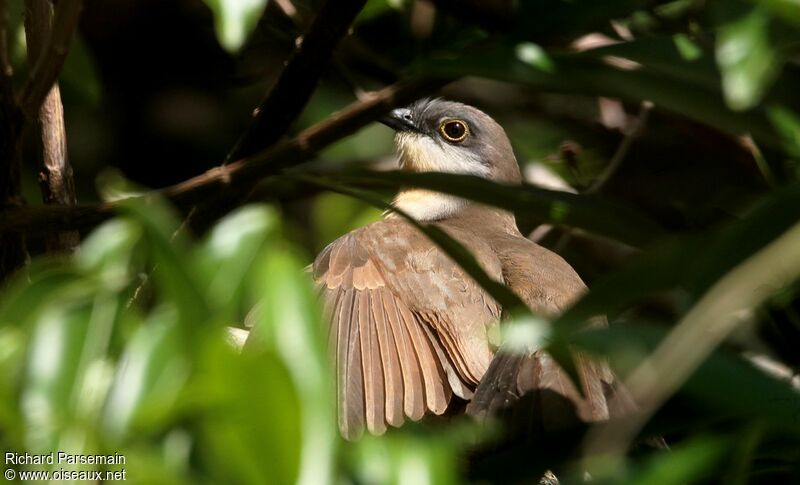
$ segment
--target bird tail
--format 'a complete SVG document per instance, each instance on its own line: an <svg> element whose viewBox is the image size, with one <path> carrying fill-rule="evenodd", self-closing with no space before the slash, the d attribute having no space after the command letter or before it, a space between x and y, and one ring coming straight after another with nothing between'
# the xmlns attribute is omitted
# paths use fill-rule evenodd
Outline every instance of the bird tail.
<svg viewBox="0 0 800 485"><path fill-rule="evenodd" d="M467 408L467 413L479 420L498 417L506 417L510 412L515 423L520 417L526 425L546 432L573 427L582 423L604 420L609 418L609 402L606 394L612 394L614 389L613 376L605 363L589 357L579 352L574 352L575 362L580 379L581 393L563 368L544 350L520 354L503 351L498 352L476 390L473 398ZM621 408L633 406L633 402L625 395L614 399L614 406ZM626 410L620 409L618 414L624 414Z"/></svg>

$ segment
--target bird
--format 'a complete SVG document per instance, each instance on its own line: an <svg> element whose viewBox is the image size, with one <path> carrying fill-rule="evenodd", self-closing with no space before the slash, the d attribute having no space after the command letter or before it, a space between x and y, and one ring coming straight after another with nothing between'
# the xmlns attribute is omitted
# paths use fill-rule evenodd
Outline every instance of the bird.
<svg viewBox="0 0 800 485"><path fill-rule="evenodd" d="M477 417L495 413L524 396L538 392L536 407L542 429L556 429L577 420L586 423L603 420L634 407L605 362L574 350L573 355L579 379L577 386L556 360L543 349L531 349L523 355L499 350L491 335L504 318L502 306L420 230L396 212L388 211L384 218L341 236L322 250L312 264L314 280L321 292L328 333L328 347L335 370L339 430L346 439L357 440L366 431L378 435L393 427L431 415L442 415L457 401L468 401L467 412ZM392 201L393 207L422 223L435 225L470 251L487 275L513 291L535 313L551 320L561 314L588 290L581 278L562 257L522 236L511 212L450 195L417 188L401 188ZM407 107L395 109L380 121L394 130L400 169L412 172L438 172L474 175L500 184L522 184L522 176L508 136L496 121L474 106L437 98L420 100Z"/></svg>

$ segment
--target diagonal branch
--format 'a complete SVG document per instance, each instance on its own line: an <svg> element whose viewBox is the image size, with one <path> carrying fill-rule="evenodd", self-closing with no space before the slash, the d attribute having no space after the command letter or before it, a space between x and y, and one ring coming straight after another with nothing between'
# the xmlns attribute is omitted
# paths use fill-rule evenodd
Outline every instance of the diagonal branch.
<svg viewBox="0 0 800 485"><path fill-rule="evenodd" d="M352 134L395 106L407 104L440 88L446 80L420 80L402 81L367 95L339 112L301 132L298 136L231 164L217 167L205 173L175 185L145 195L160 195L168 197L183 211L187 211L197 202L219 193L234 194L244 194L263 178L279 173L282 169L309 161L322 149ZM0 213L0 233L23 232L27 234L42 233L49 231L92 227L113 215L115 207L114 202L70 207L61 206L9 209Z"/></svg>
<svg viewBox="0 0 800 485"><path fill-rule="evenodd" d="M82 6L82 0L60 0L55 8L52 31L44 45L43 51L38 57L20 94L20 105L25 116L29 119L34 119L38 114L41 106L56 81L65 61L72 39L77 28L79 16Z"/></svg>
<svg viewBox="0 0 800 485"><path fill-rule="evenodd" d="M261 149L271 146L283 136L302 111L311 97L320 78L329 64L335 48L365 4L367 0L327 0L322 6L311 24L307 33L298 40L299 44L296 51L281 73L278 79L254 113L255 119L248 129L237 142L227 158L226 163L251 155Z"/></svg>

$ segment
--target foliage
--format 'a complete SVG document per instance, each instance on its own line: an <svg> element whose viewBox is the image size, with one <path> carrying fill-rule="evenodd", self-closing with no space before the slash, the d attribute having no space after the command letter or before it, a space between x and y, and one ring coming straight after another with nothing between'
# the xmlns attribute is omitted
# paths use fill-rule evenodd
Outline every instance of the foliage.
<svg viewBox="0 0 800 485"><path fill-rule="evenodd" d="M509 187L466 176L364 170L391 149L387 133L371 127L321 152L319 161L274 174L270 203L241 206L197 238L189 235L167 202L151 195L116 201L118 215L89 234L73 257L38 257L0 293L0 445L19 452L123 453L133 483L431 483L537 481L544 470L554 469L563 483L581 483L587 470L595 483L660 484L707 483L792 483L800 480L800 399L795 378L800 340L800 94L800 6L791 0L456 2L425 2L369 0L294 129L325 119L358 89L401 78L432 75L458 80L443 93L481 105L506 127L525 173L541 169L573 192L535 186ZM479 426L465 419L415 424L355 443L344 443L337 434L324 326L305 268L311 255L340 234L378 218L388 191L408 184L441 191L515 211L524 232L553 225L538 241L563 255L587 280L591 291L554 323L521 317L508 338L542 338L558 358L574 345L610 359L644 403L643 421L632 427L623 420L533 442L507 442L514 429ZM278 69L284 58L263 46L286 51L320 2L207 1L220 43L237 66L236 83L248 78L255 63ZM113 85L114 75L91 62L103 49L75 44L62 76L67 113L93 111ZM186 110L183 96L170 91L181 108L140 116L179 138L192 138L193 153L212 152L220 160L236 139L203 135L217 108ZM244 114L259 100L257 90L230 88L215 101ZM427 227L428 234L481 280L478 266L443 234ZM241 353L230 341L228 329L246 320L255 326ZM604 455L623 429L640 445L620 454ZM91 156L77 148L76 176L91 178ZM672 451L654 450L640 444L653 435L664 436ZM584 331L586 319L607 314L610 327ZM70 141L96 139L85 118ZM20 29L20 2L12 2L12 32ZM291 20L276 14L279 5L294 5ZM103 148L125 157L125 144ZM503 288L486 287L507 302Z"/></svg>

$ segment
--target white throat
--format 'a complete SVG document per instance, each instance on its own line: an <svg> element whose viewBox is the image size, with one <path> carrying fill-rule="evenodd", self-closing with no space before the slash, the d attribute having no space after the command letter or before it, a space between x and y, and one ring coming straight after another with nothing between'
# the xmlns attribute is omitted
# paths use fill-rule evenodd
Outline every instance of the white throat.
<svg viewBox="0 0 800 485"><path fill-rule="evenodd" d="M400 165L403 169L414 172L438 172L468 174L489 178L490 168L483 163L477 155L463 148L434 140L427 136L418 133L400 132L396 137ZM407 189L398 193L393 202L394 206L419 221L429 221L438 220L452 216L468 204L467 200L454 196L423 189ZM394 217L390 212L386 217Z"/></svg>
<svg viewBox="0 0 800 485"><path fill-rule="evenodd" d="M467 200L454 196L437 192L421 189L410 189L399 192L395 197L392 205L418 221L429 221L440 220L452 216L468 204ZM390 212L386 214L387 218L397 217L396 214Z"/></svg>

